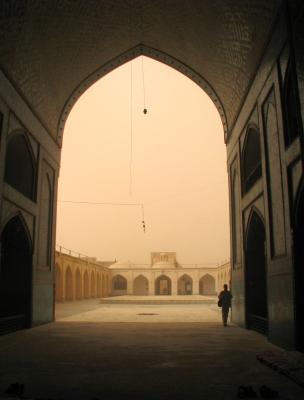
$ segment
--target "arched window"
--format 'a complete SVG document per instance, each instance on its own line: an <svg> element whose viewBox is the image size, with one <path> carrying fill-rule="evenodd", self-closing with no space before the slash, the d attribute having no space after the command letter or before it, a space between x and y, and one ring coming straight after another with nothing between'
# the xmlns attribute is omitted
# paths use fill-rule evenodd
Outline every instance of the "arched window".
<svg viewBox="0 0 304 400"><path fill-rule="evenodd" d="M243 149L242 154L242 184L243 194L247 193L252 187L255 183L262 175L261 155L260 144L260 137L259 130L251 125L247 131Z"/></svg>
<svg viewBox="0 0 304 400"><path fill-rule="evenodd" d="M6 153L5 168L5 181L24 195L34 201L35 189L35 162L33 153L30 144L27 139L23 134L14 134L8 142Z"/></svg>
<svg viewBox="0 0 304 400"><path fill-rule="evenodd" d="M296 84L295 79L295 74L294 74L291 62L289 62L286 72L285 82L283 89L283 104L284 126L285 146L290 145L295 138L299 135L300 131L301 122L298 101L298 97Z"/></svg>

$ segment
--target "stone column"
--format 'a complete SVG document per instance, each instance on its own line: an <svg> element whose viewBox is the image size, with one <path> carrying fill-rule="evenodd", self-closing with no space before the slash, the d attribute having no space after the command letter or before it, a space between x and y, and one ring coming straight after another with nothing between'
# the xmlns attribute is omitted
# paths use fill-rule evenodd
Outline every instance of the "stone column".
<svg viewBox="0 0 304 400"><path fill-rule="evenodd" d="M133 295L133 273L132 273L128 275L127 280L127 294L129 295Z"/></svg>
<svg viewBox="0 0 304 400"><path fill-rule="evenodd" d="M192 291L193 295L199 295L199 272L197 271L196 270L194 275L193 273L193 282Z"/></svg>
<svg viewBox="0 0 304 400"><path fill-rule="evenodd" d="M154 296L155 294L155 279L153 271L150 276L149 285L149 294L150 296Z"/></svg>
<svg viewBox="0 0 304 400"><path fill-rule="evenodd" d="M174 272L171 278L171 294L175 296L175 294L176 296L178 292L177 283L178 279L177 272Z"/></svg>
<svg viewBox="0 0 304 400"><path fill-rule="evenodd" d="M66 270L63 266L62 271L63 271L62 278L62 301L65 301L66 299L65 286L66 288Z"/></svg>

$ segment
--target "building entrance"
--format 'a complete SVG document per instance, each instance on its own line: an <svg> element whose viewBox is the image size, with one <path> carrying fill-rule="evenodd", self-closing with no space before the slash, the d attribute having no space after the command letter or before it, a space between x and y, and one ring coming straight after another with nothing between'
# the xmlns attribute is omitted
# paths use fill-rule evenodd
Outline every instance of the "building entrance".
<svg viewBox="0 0 304 400"><path fill-rule="evenodd" d="M167 276L163 275L156 279L155 284L155 294L158 295L171 295L171 280Z"/></svg>
<svg viewBox="0 0 304 400"><path fill-rule="evenodd" d="M4 228L1 235L1 253L0 276L0 333L3 333L28 327L30 323L31 299L31 271L32 267L31 244L27 233L23 223L20 217L16 216L9 221Z"/></svg>
<svg viewBox="0 0 304 400"><path fill-rule="evenodd" d="M246 296L246 318L247 328L255 330L261 333L266 334L268 330L267 294L266 266L265 251L265 229L264 224L257 212L253 211L248 224L245 254L245 261L246 265L245 274Z"/></svg>

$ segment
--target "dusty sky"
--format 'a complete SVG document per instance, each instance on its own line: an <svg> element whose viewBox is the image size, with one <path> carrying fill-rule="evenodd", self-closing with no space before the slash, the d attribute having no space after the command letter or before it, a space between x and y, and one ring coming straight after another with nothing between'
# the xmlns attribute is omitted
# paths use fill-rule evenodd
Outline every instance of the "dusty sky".
<svg viewBox="0 0 304 400"><path fill-rule="evenodd" d="M182 74L154 60L140 57L114 70L94 85L77 101L68 119L64 134L58 200L130 203L144 203L146 234L142 229L141 208L136 206L110 206L75 204L58 202L57 243L65 247L102 260L130 260L134 263L150 263L150 251L176 251L179 263L217 263L229 258L228 188L227 184L226 153L223 130L217 110L207 95L194 83ZM131 81L132 85L133 156L132 171L132 196L129 192L129 176L131 117ZM144 115L144 92L148 113Z"/></svg>

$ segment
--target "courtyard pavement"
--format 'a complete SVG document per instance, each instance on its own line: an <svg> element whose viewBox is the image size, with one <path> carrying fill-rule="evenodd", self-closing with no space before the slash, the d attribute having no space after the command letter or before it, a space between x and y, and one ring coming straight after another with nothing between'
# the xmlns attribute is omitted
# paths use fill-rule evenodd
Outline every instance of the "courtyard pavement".
<svg viewBox="0 0 304 400"><path fill-rule="evenodd" d="M260 334L231 325L226 328L221 325L219 311L212 305L157 306L143 305L138 306L102 305L93 300L83 303L78 311L67 303L57 307L57 322L0 337L0 394L12 383L17 382L25 384L25 396L43 399L95 399L112 400L116 399L155 400L182 400L197 399L202 400L237 399L237 390L239 385L252 385L256 392L262 384L280 392L281 399L298 400L304 399L304 389L256 360L257 352L277 349ZM139 314L159 314L157 315L137 315Z"/></svg>

